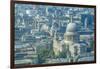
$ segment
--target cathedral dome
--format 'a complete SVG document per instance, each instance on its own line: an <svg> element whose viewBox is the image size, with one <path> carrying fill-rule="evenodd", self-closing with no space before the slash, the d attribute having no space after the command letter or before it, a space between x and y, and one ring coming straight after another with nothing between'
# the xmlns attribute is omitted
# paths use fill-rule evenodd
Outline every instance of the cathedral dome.
<svg viewBox="0 0 100 69"><path fill-rule="evenodd" d="M67 26L66 32L74 32L78 31L78 24L74 23L69 23Z"/></svg>
<svg viewBox="0 0 100 69"><path fill-rule="evenodd" d="M48 27L45 23L43 26L42 24L41 30L46 32L47 30L48 32Z"/></svg>

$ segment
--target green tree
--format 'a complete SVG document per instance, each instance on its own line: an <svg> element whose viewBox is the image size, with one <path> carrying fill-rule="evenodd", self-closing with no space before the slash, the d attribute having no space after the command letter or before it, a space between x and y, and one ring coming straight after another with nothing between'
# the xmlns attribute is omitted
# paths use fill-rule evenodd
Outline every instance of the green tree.
<svg viewBox="0 0 100 69"><path fill-rule="evenodd" d="M45 48L39 48L37 55L38 53L38 59L40 64L45 63L46 59L49 58L53 58L53 51Z"/></svg>

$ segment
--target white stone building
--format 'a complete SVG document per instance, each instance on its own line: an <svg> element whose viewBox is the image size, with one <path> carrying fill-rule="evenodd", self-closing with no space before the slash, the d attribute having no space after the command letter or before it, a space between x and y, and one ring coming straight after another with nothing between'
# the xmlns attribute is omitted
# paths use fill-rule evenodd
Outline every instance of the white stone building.
<svg viewBox="0 0 100 69"><path fill-rule="evenodd" d="M66 53L66 55L65 53L68 62L75 62L79 60L77 59L81 56L79 55L82 54L86 53L86 51L87 45L83 43L79 43L80 41L80 34L78 33L79 29L79 27L77 23L72 23L72 22L68 24L66 28L66 32L64 34L64 39L62 44L59 44L62 42L57 41L59 40L54 39L53 46L55 55L59 55L59 53L64 51L65 49Z"/></svg>

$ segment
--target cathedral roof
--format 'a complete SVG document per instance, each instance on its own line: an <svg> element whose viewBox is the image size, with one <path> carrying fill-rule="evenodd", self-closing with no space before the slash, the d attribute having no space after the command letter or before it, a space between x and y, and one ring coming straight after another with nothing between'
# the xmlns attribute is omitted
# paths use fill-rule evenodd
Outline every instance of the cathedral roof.
<svg viewBox="0 0 100 69"><path fill-rule="evenodd" d="M76 23L69 23L67 26L66 32L77 32L78 30L78 24Z"/></svg>

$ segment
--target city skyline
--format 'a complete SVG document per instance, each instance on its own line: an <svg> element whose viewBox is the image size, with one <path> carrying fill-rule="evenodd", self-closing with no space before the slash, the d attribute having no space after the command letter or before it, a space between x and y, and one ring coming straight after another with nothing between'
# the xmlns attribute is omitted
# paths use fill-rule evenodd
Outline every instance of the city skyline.
<svg viewBox="0 0 100 69"><path fill-rule="evenodd" d="M85 8L75 7L59 6L43 5L39 5L21 4L15 4L15 43L15 64L41 64L58 63L62 63L64 62L63 60L65 60L65 62L72 62L87 61L93 61L94 59L94 43L93 45L94 39L94 16L95 16L94 12L94 8ZM51 60L52 62L49 61ZM22 61L24 62L19 62ZM61 58L62 60L60 60Z"/></svg>

